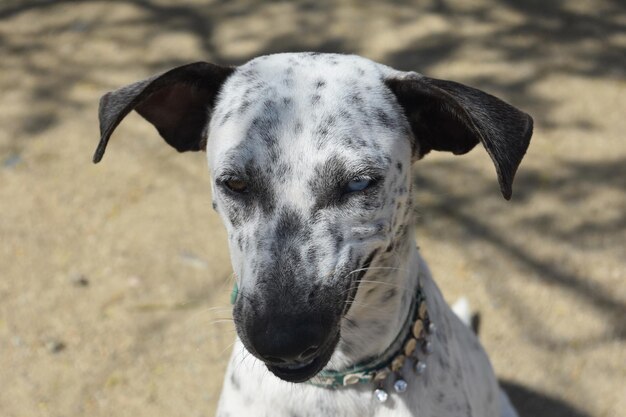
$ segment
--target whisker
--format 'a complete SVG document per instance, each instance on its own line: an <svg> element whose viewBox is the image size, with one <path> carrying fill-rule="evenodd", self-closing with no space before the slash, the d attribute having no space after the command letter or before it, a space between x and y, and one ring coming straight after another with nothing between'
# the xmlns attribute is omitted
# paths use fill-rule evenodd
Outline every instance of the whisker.
<svg viewBox="0 0 626 417"><path fill-rule="evenodd" d="M213 321L207 324L211 325L214 325L222 323L232 323L235 321L232 319L228 319L224 318L226 319L218 319Z"/></svg>
<svg viewBox="0 0 626 417"><path fill-rule="evenodd" d="M404 286L394 283L386 282L382 281L364 280L359 281L362 283L384 285L391 287L392 287L406 291L411 291L411 292L415 290L414 288L408 288Z"/></svg>
<svg viewBox="0 0 626 417"><path fill-rule="evenodd" d="M232 342L222 350L219 354L220 356L224 354L225 352L233 347L237 341L237 339L236 339Z"/></svg>

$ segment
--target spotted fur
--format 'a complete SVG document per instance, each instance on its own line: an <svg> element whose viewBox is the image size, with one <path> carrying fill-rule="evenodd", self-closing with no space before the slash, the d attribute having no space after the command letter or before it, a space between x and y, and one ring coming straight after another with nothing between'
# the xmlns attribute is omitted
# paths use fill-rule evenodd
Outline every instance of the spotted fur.
<svg viewBox="0 0 626 417"><path fill-rule="evenodd" d="M413 238L411 164L433 149L463 154L481 142L494 161L504 197L510 197L512 179L530 139L533 119L496 98L469 87L396 70L360 57L331 54L301 53L261 56L235 69L195 63L107 94L101 103L100 117L102 137L95 159L101 159L112 131L128 112L135 109L157 127L162 136L181 151L206 146L213 191L213 205L224 221L228 234L231 258L239 290L233 311L238 337L227 372L217 416L305 417L310 416L376 417L393 416L462 416L491 417L516 415L496 381L488 359L473 333L459 321L444 301L420 255ZM404 323L418 282L423 285L431 317L440 330L434 337L435 351L429 358L427 371L421 378L406 370L410 391L381 405L373 400L371 387L362 385L331 390L301 383L323 369L341 369L380 354L389 346ZM348 189L352 181L365 181L368 186L355 192ZM238 191L231 186L233 180L245 185ZM162 108L169 117L152 117ZM193 113L194 126L187 125Z"/></svg>

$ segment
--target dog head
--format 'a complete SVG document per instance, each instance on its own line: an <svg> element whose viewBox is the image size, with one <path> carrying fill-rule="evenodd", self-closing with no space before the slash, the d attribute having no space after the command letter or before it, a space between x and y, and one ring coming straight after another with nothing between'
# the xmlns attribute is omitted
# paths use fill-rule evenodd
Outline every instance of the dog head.
<svg viewBox="0 0 626 417"><path fill-rule="evenodd" d="M248 350L267 364L269 370L282 379L297 382L311 378L327 364L339 340L342 321L358 288L358 283L372 261L410 237L411 163L433 150L465 154L480 142L493 160L504 198L510 198L512 179L531 139L532 118L491 95L461 84L398 71L356 56L305 53L262 56L234 69L201 62L181 67L104 95L100 104L101 141L93 161L100 161L114 128L133 109L154 125L165 140L179 151L206 150L211 174L214 205L227 227L233 269L238 279L239 293L233 310L237 333Z"/></svg>

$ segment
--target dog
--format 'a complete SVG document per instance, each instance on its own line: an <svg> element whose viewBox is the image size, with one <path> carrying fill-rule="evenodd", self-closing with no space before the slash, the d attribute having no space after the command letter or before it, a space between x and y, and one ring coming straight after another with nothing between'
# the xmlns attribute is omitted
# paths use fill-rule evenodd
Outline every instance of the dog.
<svg viewBox="0 0 626 417"><path fill-rule="evenodd" d="M225 224L236 283L233 293L233 315L238 338L227 370L217 412L218 417L307 417L311 416L396 417L513 417L518 415L499 386L488 358L474 333L447 306L415 244L411 173L414 163L432 151L446 151L460 156L481 143L493 161L502 194L507 200L511 198L513 178L531 140L533 121L529 115L484 92L459 83L427 77L415 72L403 72L358 56L320 53L285 53L258 57L236 68L201 62L185 65L103 95L99 111L101 138L93 162L101 160L114 129L133 109L155 126L164 140L179 151L206 151L212 183L213 206Z"/></svg>

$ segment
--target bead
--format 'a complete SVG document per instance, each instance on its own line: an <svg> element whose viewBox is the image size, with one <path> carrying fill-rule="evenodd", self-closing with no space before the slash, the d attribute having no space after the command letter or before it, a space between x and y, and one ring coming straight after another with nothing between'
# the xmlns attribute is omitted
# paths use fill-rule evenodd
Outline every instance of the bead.
<svg viewBox="0 0 626 417"><path fill-rule="evenodd" d="M431 342L430 341L426 341L423 345L423 349L424 353L429 354L433 353L433 346Z"/></svg>
<svg viewBox="0 0 626 417"><path fill-rule="evenodd" d="M415 365L415 371L418 375L422 375L425 371L427 366L426 367L426 363L421 361L417 361Z"/></svg>
<svg viewBox="0 0 626 417"><path fill-rule="evenodd" d="M384 389L380 388L379 388L374 391L374 394L377 399L380 403L384 403L386 402L388 398L388 394Z"/></svg>
<svg viewBox="0 0 626 417"><path fill-rule="evenodd" d="M427 309L427 305L425 301L422 301L420 305L418 310L419 316L422 320L426 319L428 314Z"/></svg>
<svg viewBox="0 0 626 417"><path fill-rule="evenodd" d="M349 374L345 376L343 381L344 385L352 385L358 383L360 380L360 376L356 374Z"/></svg>
<svg viewBox="0 0 626 417"><path fill-rule="evenodd" d="M383 381L389 376L390 371L386 368L378 371L377 371L374 377L374 381L378 382L382 382Z"/></svg>
<svg viewBox="0 0 626 417"><path fill-rule="evenodd" d="M430 322L428 326L427 330L429 334L433 334L436 333L437 329L437 327L434 322Z"/></svg>
<svg viewBox="0 0 626 417"><path fill-rule="evenodd" d="M399 371L401 370L404 363L406 357L403 354L396 356L393 360L391 364L391 370L395 372Z"/></svg>
<svg viewBox="0 0 626 417"><path fill-rule="evenodd" d="M404 347L404 354L407 356L411 356L415 350L417 345L417 340L414 338L410 338L406 343Z"/></svg>
<svg viewBox="0 0 626 417"><path fill-rule="evenodd" d="M403 393L407 390L408 384L405 380L400 378L401 379L396 380L394 384L394 390L398 393Z"/></svg>
<svg viewBox="0 0 626 417"><path fill-rule="evenodd" d="M412 333L413 331L413 336L418 339L422 337L423 335L424 324L422 320L418 319L419 320L416 320L413 326Z"/></svg>

